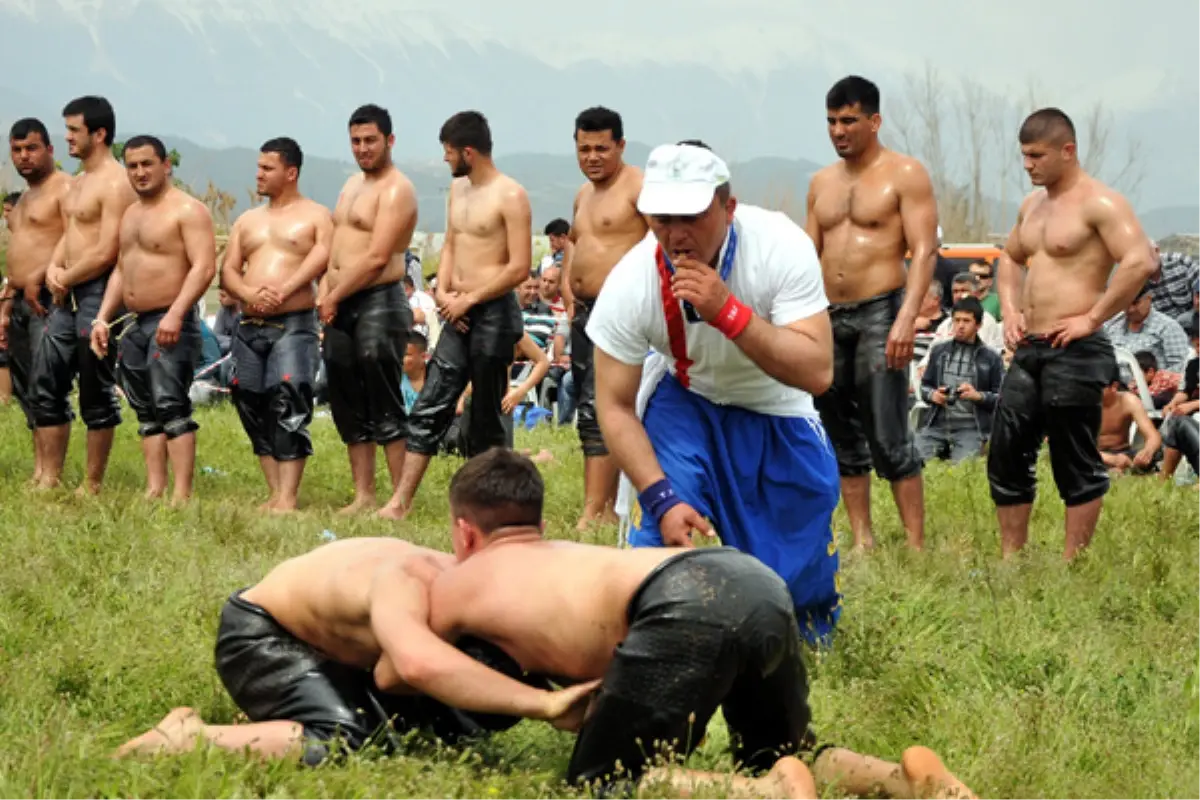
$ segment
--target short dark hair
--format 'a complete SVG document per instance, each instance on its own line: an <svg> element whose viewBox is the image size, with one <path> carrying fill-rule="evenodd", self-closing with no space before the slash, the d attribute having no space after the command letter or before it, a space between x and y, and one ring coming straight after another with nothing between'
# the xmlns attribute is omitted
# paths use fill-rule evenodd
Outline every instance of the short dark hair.
<svg viewBox="0 0 1200 800"><path fill-rule="evenodd" d="M491 156L493 144L489 125L485 116L477 111L470 110L453 114L442 126L439 133L439 142L459 150L470 147L482 155Z"/></svg>
<svg viewBox="0 0 1200 800"><path fill-rule="evenodd" d="M880 92L876 84L869 80L857 75L850 75L839 80L829 89L826 95L826 108L830 110L859 105L863 112L872 116L880 111Z"/></svg>
<svg viewBox="0 0 1200 800"><path fill-rule="evenodd" d="M978 276L968 271L960 271L953 276L952 281L952 285L957 284L968 284L978 287Z"/></svg>
<svg viewBox="0 0 1200 800"><path fill-rule="evenodd" d="M1153 352L1144 350L1136 352L1135 358L1141 370L1145 373L1151 370L1158 370L1158 364L1157 359Z"/></svg>
<svg viewBox="0 0 1200 800"><path fill-rule="evenodd" d="M982 322L984 310L980 301L976 297L968 296L957 301L953 304L952 313L963 312L971 313L978 325Z"/></svg>
<svg viewBox="0 0 1200 800"><path fill-rule="evenodd" d="M152 147L159 159L163 161L167 161L167 151L164 144L159 138L149 135L138 135L128 140L125 144L123 150L123 154L128 153L132 149L149 146Z"/></svg>
<svg viewBox="0 0 1200 800"><path fill-rule="evenodd" d="M576 118L574 135L581 131L592 133L610 131L614 141L619 141L624 138L622 117L616 112L603 106L597 106L583 110Z"/></svg>
<svg viewBox="0 0 1200 800"><path fill-rule="evenodd" d="M303 163L303 155L301 147L295 140L288 137L276 137L264 142L260 149L261 153L277 153L286 167L295 167L299 172Z"/></svg>
<svg viewBox="0 0 1200 800"><path fill-rule="evenodd" d="M38 134L45 145L50 146L50 140L48 131L44 124L38 119L34 118L23 118L16 121L10 128L10 140L22 140L27 138L33 134Z"/></svg>
<svg viewBox="0 0 1200 800"><path fill-rule="evenodd" d="M365 104L356 109L350 116L348 127L363 125L374 124L384 137L391 136L393 129L392 120L387 110L375 104Z"/></svg>
<svg viewBox="0 0 1200 800"><path fill-rule="evenodd" d="M569 234L571 226L569 222L562 218L557 218L547 223L544 229L544 235L549 236L564 236Z"/></svg>
<svg viewBox="0 0 1200 800"><path fill-rule="evenodd" d="M90 134L100 129L105 131L104 144L110 147L113 143L115 136L115 112L112 106L106 98L98 96L82 96L71 101L64 106L62 113L63 118L77 115L82 116L85 129Z"/></svg>
<svg viewBox="0 0 1200 800"><path fill-rule="evenodd" d="M425 335L416 331L412 331L408 337L407 343L417 345L419 350L424 353L428 348L428 341Z"/></svg>
<svg viewBox="0 0 1200 800"><path fill-rule="evenodd" d="M1138 302L1144 297L1151 295L1156 287L1153 281L1147 280L1139 289L1132 302Z"/></svg>
<svg viewBox="0 0 1200 800"><path fill-rule="evenodd" d="M541 526L544 497L544 483L538 470L531 460L508 449L496 447L472 458L455 473L450 482L448 494L451 513L468 521L488 534L506 526Z"/></svg>
<svg viewBox="0 0 1200 800"><path fill-rule="evenodd" d="M411 287L415 289L415 282L411 275L405 274L402 279L405 286Z"/></svg>
<svg viewBox="0 0 1200 800"><path fill-rule="evenodd" d="M6 194L3 198L3 204L16 205L22 195L22 191L14 191Z"/></svg>
<svg viewBox="0 0 1200 800"><path fill-rule="evenodd" d="M1023 145L1038 143L1046 143L1060 145L1076 141L1076 132L1072 121L1064 112L1057 108L1050 107L1037 110L1025 119L1019 131L1019 143Z"/></svg>

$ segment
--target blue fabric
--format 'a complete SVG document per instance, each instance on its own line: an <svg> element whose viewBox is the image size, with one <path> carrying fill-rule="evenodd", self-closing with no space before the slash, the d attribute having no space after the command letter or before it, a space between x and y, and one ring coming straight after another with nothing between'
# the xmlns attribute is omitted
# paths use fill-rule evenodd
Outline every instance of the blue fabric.
<svg viewBox="0 0 1200 800"><path fill-rule="evenodd" d="M200 328L202 344L202 349L200 363L197 367L197 372L212 365L222 357L222 354L219 342L215 334L205 321L200 320Z"/></svg>
<svg viewBox="0 0 1200 800"><path fill-rule="evenodd" d="M812 644L826 643L840 616L841 598L838 583L839 558L832 532L832 515L839 499L840 483L836 458L818 419L769 416L734 406L719 406L682 387L672 375L665 376L647 405L643 423L661 467L682 500L712 522L722 543L755 556L785 580L793 598L802 635ZM663 546L657 524L635 504L629 540L633 547Z"/></svg>

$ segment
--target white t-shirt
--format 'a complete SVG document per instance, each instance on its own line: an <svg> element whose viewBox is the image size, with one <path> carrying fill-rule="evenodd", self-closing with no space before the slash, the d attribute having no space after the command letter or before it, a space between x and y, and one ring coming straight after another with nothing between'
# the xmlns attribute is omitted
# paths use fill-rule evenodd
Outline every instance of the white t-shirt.
<svg viewBox="0 0 1200 800"><path fill-rule="evenodd" d="M431 330L430 321L434 323L433 328L436 332L440 332L440 328L437 324L438 320L436 303L428 293L416 289L409 299L410 308L423 310L425 317L426 323L413 323L413 330L424 335L431 348L434 343L431 339L430 334Z"/></svg>
<svg viewBox="0 0 1200 800"><path fill-rule="evenodd" d="M828 306L819 259L812 241L805 231L782 213L740 204L736 211L737 249L728 281L729 289L758 315L776 326L784 326L824 311ZM673 376L677 366L670 344L655 256L657 241L652 232L625 255L610 272L592 310L586 331L595 346L616 360L629 365L642 365L650 348L667 357ZM706 322L691 323L681 309L685 330L691 390L713 402L777 416L815 416L811 394L777 381L750 360L735 344ZM717 261L719 265L728 244L728 238Z"/></svg>

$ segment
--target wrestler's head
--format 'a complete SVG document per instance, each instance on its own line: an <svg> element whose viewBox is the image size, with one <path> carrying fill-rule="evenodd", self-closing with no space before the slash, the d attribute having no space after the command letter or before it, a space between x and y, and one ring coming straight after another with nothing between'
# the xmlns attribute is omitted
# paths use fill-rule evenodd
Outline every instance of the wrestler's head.
<svg viewBox="0 0 1200 800"><path fill-rule="evenodd" d="M349 132L352 152L359 167L366 174L376 173L386 168L391 162L391 150L395 141L390 113L385 109L375 104L366 104L353 111L349 121Z"/></svg>
<svg viewBox="0 0 1200 800"><path fill-rule="evenodd" d="M439 133L439 140L444 150L444 160L449 166L453 177L457 178L469 176L477 164L489 160L492 152L492 139L489 124L484 115L476 111L464 111L451 116L443 125Z"/></svg>
<svg viewBox="0 0 1200 800"><path fill-rule="evenodd" d="M138 195L144 199L156 197L170 186L171 166L164 144L157 137L144 135L132 137L124 146L123 156L130 184Z"/></svg>
<svg viewBox="0 0 1200 800"><path fill-rule="evenodd" d="M876 144L881 123L879 88L872 82L859 76L851 75L840 80L831 87L826 96L827 122L830 139L838 155L844 159L853 159L862 155Z"/></svg>
<svg viewBox="0 0 1200 800"><path fill-rule="evenodd" d="M10 130L10 153L12 162L19 175L30 184L36 184L52 173L55 168L53 150L47 129L41 121L33 118L25 118L14 123Z"/></svg>
<svg viewBox="0 0 1200 800"><path fill-rule="evenodd" d="M105 98L96 96L85 96L74 99L64 107L62 113L67 131L66 138L70 156L82 160L87 159L98 148L108 148L113 144L115 133L115 113L110 103Z"/></svg>
<svg viewBox="0 0 1200 800"><path fill-rule="evenodd" d="M701 141L688 140L675 145L663 145L651 152L645 171L642 189L637 202L638 210L648 218L650 227L669 258L675 260L686 257L704 263L714 264L733 218L737 202L731 192L729 170L724 161Z"/></svg>
<svg viewBox="0 0 1200 800"><path fill-rule="evenodd" d="M279 137L268 140L261 147L257 164L256 183L256 192L260 197L277 198L286 191L296 187L303 160L302 150L296 141L287 137Z"/></svg>
<svg viewBox="0 0 1200 800"><path fill-rule="evenodd" d="M1053 187L1071 170L1077 166L1077 145L1074 125L1068 116L1057 108L1044 108L1029 115L1021 126L1018 136L1025 168L1034 186Z"/></svg>
<svg viewBox="0 0 1200 800"><path fill-rule="evenodd" d="M531 460L505 448L493 448L471 459L456 472L449 485L449 501L454 551L457 559L461 561L500 538L517 536L539 538L544 530L543 518L544 485L541 475Z"/></svg>
<svg viewBox="0 0 1200 800"><path fill-rule="evenodd" d="M618 112L598 106L583 111L576 117L574 135L578 162L581 171L592 183L603 183L616 174L622 165L625 146L622 120Z"/></svg>

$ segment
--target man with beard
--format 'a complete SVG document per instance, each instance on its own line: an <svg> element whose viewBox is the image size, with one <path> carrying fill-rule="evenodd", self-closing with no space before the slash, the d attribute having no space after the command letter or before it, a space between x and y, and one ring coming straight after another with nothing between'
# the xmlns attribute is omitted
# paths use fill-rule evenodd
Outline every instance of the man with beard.
<svg viewBox="0 0 1200 800"><path fill-rule="evenodd" d="M315 283L327 268L333 225L328 209L301 195L297 183L303 159L301 147L293 139L282 137L269 140L261 146L256 179L256 193L269 199L268 205L249 210L236 221L230 233L222 271L222 286L242 303L244 310L232 342L232 398L266 479L270 495L261 508L278 514L296 510L299 487L312 446L308 428L312 418L315 375L320 356L315 305Z"/></svg>
<svg viewBox="0 0 1200 800"><path fill-rule="evenodd" d="M120 259L109 282L91 332L91 348L97 359L109 358L112 317L122 305L133 319L119 339L119 371L122 388L137 417L147 473L146 498L159 498L166 490L169 459L175 481L172 502L178 506L191 498L195 455L195 430L189 391L202 345L196 304L214 279L216 254L212 217L204 204L171 184L171 168L163 142L152 136L137 136L125 143L124 156L129 179L139 198L123 217L120 228Z"/></svg>
<svg viewBox="0 0 1200 800"><path fill-rule="evenodd" d="M514 290L529 277L531 262L531 207L524 187L498 170L492 159L492 138L487 119L477 111L463 111L445 121L439 136L454 179L450 188L445 239L438 269L435 299L446 322L429 365L426 381L409 417L408 454L396 493L379 515L401 520L407 513L427 467L455 416L456 404L469 382L473 395L465 446L468 458L492 447L504 447L507 440L502 403L508 391L509 369L515 348L523 335L522 315Z"/></svg>
<svg viewBox="0 0 1200 800"><path fill-rule="evenodd" d="M571 367L577 395L577 426L585 461L585 505L577 526L581 531L594 522L609 523L617 521L614 507L618 483L618 470L606 446L596 417L593 345L586 330L594 304L607 277L618 261L635 245L647 236L648 224L637 208L637 198L642 186L642 170L622 162L625 145L621 115L602 106L581 111L575 121L575 143L579 167L589 181L577 192L571 236L575 246L564 273L562 289L571 317Z"/></svg>
<svg viewBox="0 0 1200 800"><path fill-rule="evenodd" d="M6 256L8 279L0 305L0 346L7 349L13 389L33 436L34 461L33 484L40 485L45 473L44 434L37 430L31 399L33 358L45 329L45 318L51 302L49 291L44 287L45 271L64 232L63 202L70 188L70 177L55 167L54 153L46 127L37 119L27 118L15 122L10 131L10 147L12 163L29 187L8 218L10 237Z"/></svg>
<svg viewBox="0 0 1200 800"><path fill-rule="evenodd" d="M325 326L323 353L328 380L330 409L341 439L347 446L355 492L354 500L340 513L355 513L375 505L376 445L383 447L394 490L404 462L407 419L401 387L404 357L414 318L401 283L406 273L405 255L418 220L416 193L410 180L393 165L391 151L395 141L390 114L378 105L363 105L350 116L349 129L352 150L362 173L347 180L336 205L329 266L318 293L318 313Z"/></svg>
<svg viewBox="0 0 1200 800"><path fill-rule="evenodd" d="M105 293L118 256L118 231L124 212L136 200L124 171L110 152L115 133L115 114L109 102L102 97L86 96L71 101L63 108L70 156L80 159L83 173L73 180L63 204L67 227L46 270L45 282L53 297L47 327L34 356L32 397L33 417L43 444L43 471L40 486L53 487L59 484L69 441L71 419L70 395L73 381L78 374L80 414L88 430L86 476L78 491L96 493L100 490L111 449L115 427L121 423L120 406L115 390L114 357L97 358L89 347L89 332Z"/></svg>

